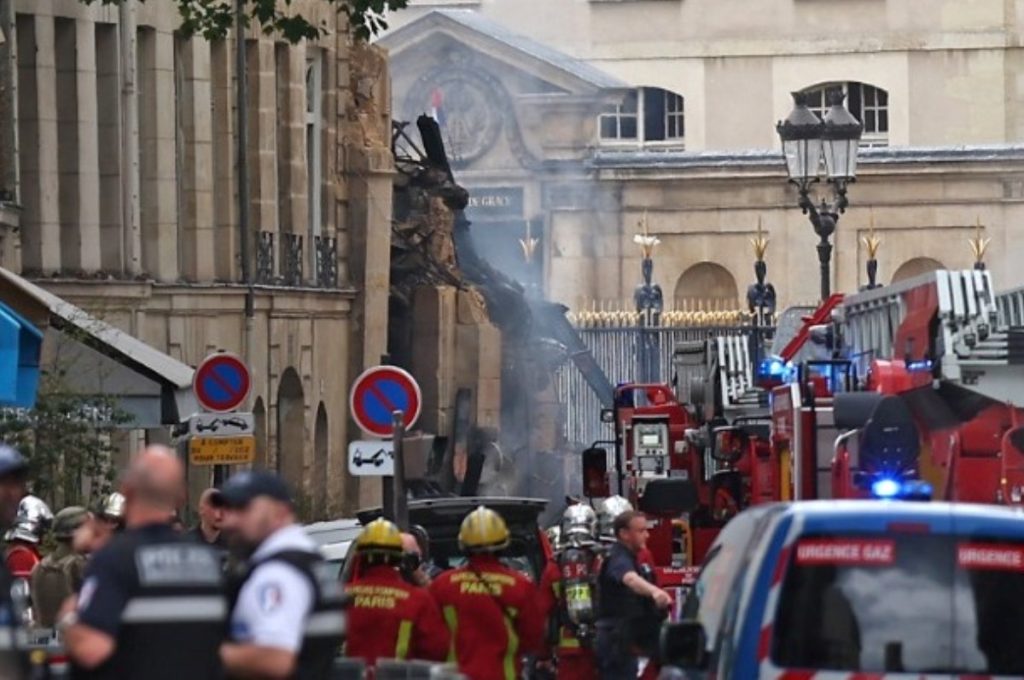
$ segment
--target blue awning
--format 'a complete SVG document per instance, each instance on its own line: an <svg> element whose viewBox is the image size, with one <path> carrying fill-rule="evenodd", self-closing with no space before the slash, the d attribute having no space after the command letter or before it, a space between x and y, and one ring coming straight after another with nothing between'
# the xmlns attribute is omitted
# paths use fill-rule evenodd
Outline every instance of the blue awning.
<svg viewBox="0 0 1024 680"><path fill-rule="evenodd" d="M0 302L0 406L31 408L35 404L40 374L40 359L43 334L30 322L4 303Z"/></svg>

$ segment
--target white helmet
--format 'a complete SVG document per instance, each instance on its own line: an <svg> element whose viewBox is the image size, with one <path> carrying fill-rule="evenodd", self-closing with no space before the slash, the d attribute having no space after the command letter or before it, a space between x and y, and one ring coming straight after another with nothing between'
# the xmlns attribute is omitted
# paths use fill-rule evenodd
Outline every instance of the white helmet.
<svg viewBox="0 0 1024 680"><path fill-rule="evenodd" d="M560 549L562 545L562 532L561 527L557 525L554 525L546 529L546 535L552 550L556 551Z"/></svg>
<svg viewBox="0 0 1024 680"><path fill-rule="evenodd" d="M568 542L575 540L580 541L591 541L596 538L597 516L595 512L589 505L579 504L569 505L563 514L561 529L562 539Z"/></svg>
<svg viewBox="0 0 1024 680"><path fill-rule="evenodd" d="M19 540L31 543L39 543L41 539L52 523L54 516L47 504L38 497L31 495L27 495L20 501L14 526L5 534L5 540Z"/></svg>
<svg viewBox="0 0 1024 680"><path fill-rule="evenodd" d="M603 500L600 505L598 511L598 528L601 539L615 540L613 525L615 519L624 512L634 510L633 505L625 498L618 495L614 495Z"/></svg>
<svg viewBox="0 0 1024 680"><path fill-rule="evenodd" d="M123 521L125 506L125 498L120 492L112 492L101 501L99 510L99 514L104 517L112 520Z"/></svg>

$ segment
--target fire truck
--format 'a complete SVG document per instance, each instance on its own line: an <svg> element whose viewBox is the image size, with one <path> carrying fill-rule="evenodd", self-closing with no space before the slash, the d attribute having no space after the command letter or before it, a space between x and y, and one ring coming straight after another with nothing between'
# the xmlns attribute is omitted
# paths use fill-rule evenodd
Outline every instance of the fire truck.
<svg viewBox="0 0 1024 680"><path fill-rule="evenodd" d="M1024 503L1024 298L1024 288L996 295L990 273L984 270L934 271L900 283L847 295L834 295L803 319L791 337L775 339L776 351L763 354L756 335L725 336L676 349L676 391L667 385L624 385L616 389L615 409L603 416L615 425L615 474L625 495L653 518L651 545L659 565L678 564L681 543L687 564L698 564L723 524L745 507L766 502L820 498L882 498L895 496L1016 505ZM583 455L587 495L601 495L599 453L593 449Z"/></svg>

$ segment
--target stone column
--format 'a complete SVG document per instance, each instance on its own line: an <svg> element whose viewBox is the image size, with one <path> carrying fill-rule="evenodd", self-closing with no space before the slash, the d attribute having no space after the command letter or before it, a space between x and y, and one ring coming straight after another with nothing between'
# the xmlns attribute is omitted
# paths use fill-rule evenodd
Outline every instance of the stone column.
<svg viewBox="0 0 1024 680"><path fill-rule="evenodd" d="M170 282L178 279L178 251L179 243L177 206L176 127L176 103L173 37L171 33L143 27L139 32L139 119L141 174L142 247L144 270L159 281Z"/></svg>
<svg viewBox="0 0 1024 680"><path fill-rule="evenodd" d="M177 39L175 47L180 71L177 81L181 87L178 95L180 140L178 146L180 153L179 163L182 198L180 220L182 236L182 277L192 281L210 281L214 275L214 213L211 104L210 63L210 47L207 41L200 39Z"/></svg>
<svg viewBox="0 0 1024 680"><path fill-rule="evenodd" d="M124 253L125 237L123 223L120 145L121 125L121 105L118 66L118 39L116 26L112 24L95 24L95 64L96 68L95 95L97 128L95 132L98 168L98 186L100 268L106 272L121 273L125 271Z"/></svg>
<svg viewBox="0 0 1024 680"><path fill-rule="evenodd" d="M55 48L53 18L48 16L19 15L16 22L18 35L18 78L19 100L18 105L21 177L23 214L21 219L22 239L22 265L26 272L44 274L55 273L60 267L60 232L56 89Z"/></svg>
<svg viewBox="0 0 1024 680"><path fill-rule="evenodd" d="M224 281L234 281L239 279L237 212L237 185L235 178L236 137L233 111L235 99L233 84L234 40L221 40L210 43L210 82L212 101L211 113L212 133L212 184L214 192L214 258L215 278Z"/></svg>

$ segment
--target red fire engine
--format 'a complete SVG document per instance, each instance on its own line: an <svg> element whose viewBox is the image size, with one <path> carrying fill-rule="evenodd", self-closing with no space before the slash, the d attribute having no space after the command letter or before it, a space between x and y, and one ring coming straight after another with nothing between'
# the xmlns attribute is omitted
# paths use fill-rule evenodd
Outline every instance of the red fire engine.
<svg viewBox="0 0 1024 680"><path fill-rule="evenodd" d="M903 282L846 296L834 295L809 316L777 355L762 360L747 336L722 337L676 351L678 367L699 370L700 380L676 380L687 405L666 385L624 385L616 390L615 410L605 416L616 424L616 473L622 493L656 520L650 541L659 566L679 564L679 518L684 517L690 563L698 564L720 527L742 508L758 503L811 498L854 498L932 495L938 499L1011 504L1024 504L1024 357L1024 290L995 295L990 272L974 270L933 272ZM603 450L593 448L584 455L585 483L588 496L608 495L601 487Z"/></svg>

